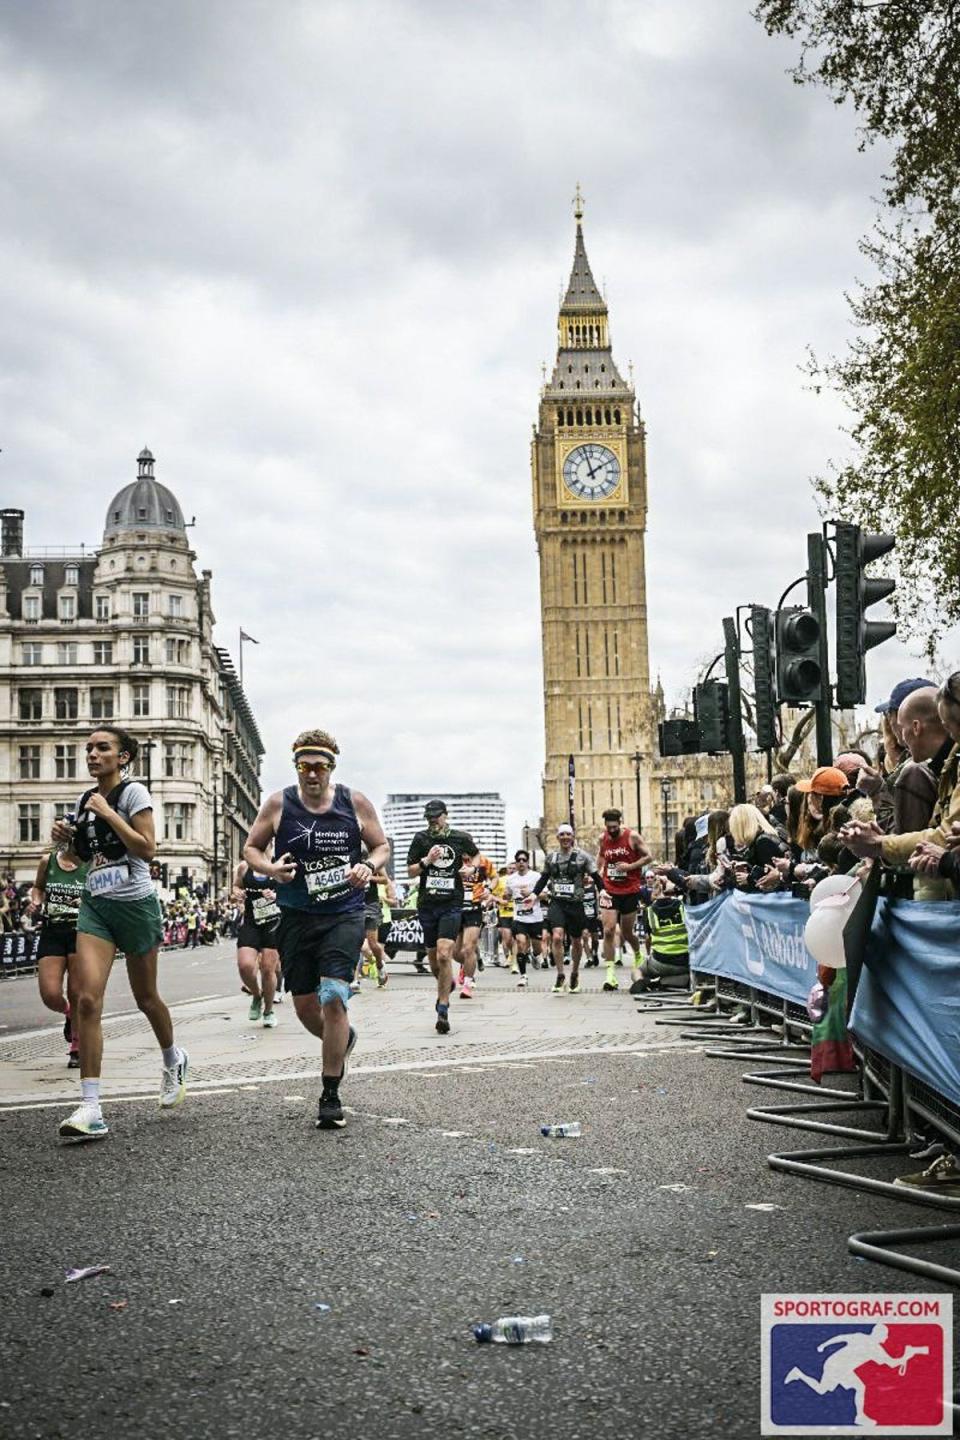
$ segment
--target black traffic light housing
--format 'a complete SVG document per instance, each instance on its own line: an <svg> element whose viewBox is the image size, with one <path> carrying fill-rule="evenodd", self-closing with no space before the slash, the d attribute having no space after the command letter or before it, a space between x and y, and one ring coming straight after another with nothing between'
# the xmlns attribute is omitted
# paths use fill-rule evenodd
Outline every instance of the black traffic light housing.
<svg viewBox="0 0 960 1440"><path fill-rule="evenodd" d="M694 710L699 737L701 752L714 753L728 752L730 748L728 736L729 720L728 686L726 682L710 679L696 685L694 691Z"/></svg>
<svg viewBox="0 0 960 1440"><path fill-rule="evenodd" d="M835 526L836 626L836 705L843 710L866 701L865 653L895 635L897 626L893 621L866 620L865 610L890 595L896 588L895 580L887 578L869 578L864 573L865 567L895 547L895 537L887 534L868 534L852 523L838 521Z"/></svg>
<svg viewBox="0 0 960 1440"><path fill-rule="evenodd" d="M752 642L755 698L755 728L757 749L764 751L775 749L778 743L777 728L777 706L775 684L775 663L772 612L766 607L753 605L750 614L750 633Z"/></svg>
<svg viewBox="0 0 960 1440"><path fill-rule="evenodd" d="M795 706L817 704L823 697L823 687L825 682L820 661L820 624L812 610L805 606L782 607L776 614L775 620L776 638L776 685L779 702Z"/></svg>
<svg viewBox="0 0 960 1440"><path fill-rule="evenodd" d="M677 718L661 721L658 726L659 750L661 757L666 757L699 753L701 748L699 730L695 720L686 718Z"/></svg>

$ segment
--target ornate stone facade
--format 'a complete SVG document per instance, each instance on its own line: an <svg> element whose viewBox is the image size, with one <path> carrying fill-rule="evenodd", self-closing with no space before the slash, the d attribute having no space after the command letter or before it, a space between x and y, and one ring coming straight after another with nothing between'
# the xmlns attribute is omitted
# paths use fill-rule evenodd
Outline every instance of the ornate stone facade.
<svg viewBox="0 0 960 1440"><path fill-rule="evenodd" d="M138 772L155 797L160 859L171 881L184 871L200 882L216 876L222 886L259 803L260 734L227 654L214 646L210 570L198 574L179 503L154 476L154 457L145 449L138 458L137 478L121 490L108 507L102 545L97 551L24 551L22 511L2 511L3 536L0 559L0 862L13 868L18 880L31 878L48 844L52 819L73 809L87 782L83 745L98 721L117 724L133 733L142 745Z"/></svg>

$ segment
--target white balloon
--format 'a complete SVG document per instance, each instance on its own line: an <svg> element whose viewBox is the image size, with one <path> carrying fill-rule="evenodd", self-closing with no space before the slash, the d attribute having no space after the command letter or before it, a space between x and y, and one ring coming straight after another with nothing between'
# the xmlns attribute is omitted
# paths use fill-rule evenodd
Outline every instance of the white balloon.
<svg viewBox="0 0 960 1440"><path fill-rule="evenodd" d="M853 896L853 904L858 899L862 888L859 878L852 874L834 874L826 877L817 884L811 893L809 901L811 910L815 909L826 899L832 896L849 894Z"/></svg>
<svg viewBox="0 0 960 1440"><path fill-rule="evenodd" d="M846 957L843 944L843 932L852 912L854 902L848 902L848 897L840 895L827 896L817 909L812 910L805 927L804 938L807 949L818 964L835 969L846 968Z"/></svg>

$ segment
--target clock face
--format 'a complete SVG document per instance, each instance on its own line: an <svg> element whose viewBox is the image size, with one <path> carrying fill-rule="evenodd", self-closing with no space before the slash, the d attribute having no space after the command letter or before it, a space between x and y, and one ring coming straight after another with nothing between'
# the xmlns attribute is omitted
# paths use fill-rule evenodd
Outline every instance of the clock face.
<svg viewBox="0 0 960 1440"><path fill-rule="evenodd" d="M588 443L577 447L568 454L563 463L563 477L565 485L576 497L592 500L602 500L612 494L619 485L621 472L618 458L612 450L602 444Z"/></svg>

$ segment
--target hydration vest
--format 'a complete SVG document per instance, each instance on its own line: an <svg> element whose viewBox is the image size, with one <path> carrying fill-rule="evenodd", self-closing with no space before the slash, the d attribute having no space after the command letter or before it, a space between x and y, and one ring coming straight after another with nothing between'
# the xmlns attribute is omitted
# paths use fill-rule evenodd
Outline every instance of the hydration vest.
<svg viewBox="0 0 960 1440"><path fill-rule="evenodd" d="M74 851L81 860L89 861L96 853L111 861L122 860L127 854L126 845L102 817L88 812L86 808L89 800L98 788L92 787L81 796L77 812L73 845ZM119 797L130 781L122 779L106 796L107 803L116 811Z"/></svg>

